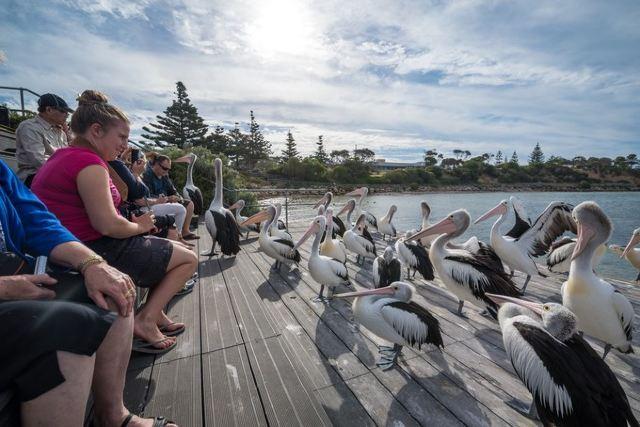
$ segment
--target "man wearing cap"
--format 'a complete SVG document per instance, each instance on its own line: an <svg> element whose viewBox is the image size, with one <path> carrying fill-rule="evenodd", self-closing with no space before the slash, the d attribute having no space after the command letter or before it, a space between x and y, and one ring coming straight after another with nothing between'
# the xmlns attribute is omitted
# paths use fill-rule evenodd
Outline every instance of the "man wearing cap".
<svg viewBox="0 0 640 427"><path fill-rule="evenodd" d="M18 164L18 177L29 187L34 176L47 159L56 149L66 146L68 142L64 128L69 113L73 112L62 98L54 94L47 93L41 96L38 101L38 116L22 121L16 131L16 156Z"/></svg>

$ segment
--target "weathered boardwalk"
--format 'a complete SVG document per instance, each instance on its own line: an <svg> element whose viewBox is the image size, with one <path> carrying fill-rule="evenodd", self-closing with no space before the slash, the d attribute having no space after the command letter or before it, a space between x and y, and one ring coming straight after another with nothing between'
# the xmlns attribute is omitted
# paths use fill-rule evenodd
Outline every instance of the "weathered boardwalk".
<svg viewBox="0 0 640 427"><path fill-rule="evenodd" d="M528 403L532 398L517 377L506 357L497 323L479 315L479 310L470 304L465 307L466 318L455 315L457 300L435 282L413 279L418 294L413 297L438 317L444 336L445 346L443 351L428 347L419 352L405 347L397 368L384 372L376 367L378 338L353 324L350 302L337 299L326 305L312 302L320 287L306 271L309 243L302 248L303 260L299 268L270 272L272 261L258 250L257 237L241 242L242 249L236 258L201 258L199 283L192 293L176 300L169 309L170 318L187 323L187 331L179 337L176 349L161 357L132 357L126 391L127 405L134 412L148 416L163 414L184 426L269 425L470 425L537 425L509 407L505 402L514 399ZM636 414L640 418L640 358L611 352L606 360L616 373ZM550 277L543 280L533 279L528 288L529 298L560 302L559 289L563 277ZM364 268L348 263L352 281L357 288L371 287L371 265L369 261ZM640 289L618 282L619 287L640 314ZM210 247L210 239L204 228L200 227L200 250ZM306 224L297 223L289 227L294 237L300 237ZM603 346L593 342L598 352ZM378 251L385 246L378 240ZM634 320L638 331L638 316Z"/></svg>

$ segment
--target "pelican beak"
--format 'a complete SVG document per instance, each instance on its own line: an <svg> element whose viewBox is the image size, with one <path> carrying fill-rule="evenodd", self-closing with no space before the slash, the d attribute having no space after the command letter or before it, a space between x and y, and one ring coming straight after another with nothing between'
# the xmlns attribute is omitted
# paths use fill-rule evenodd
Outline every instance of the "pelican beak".
<svg viewBox="0 0 640 427"><path fill-rule="evenodd" d="M439 234L446 234L455 232L457 229L456 225L450 217L447 217L439 222L409 237L407 240L417 240L429 235Z"/></svg>
<svg viewBox="0 0 640 427"><path fill-rule="evenodd" d="M313 207L313 209L315 209L319 207L321 205L327 202L327 197L325 194Z"/></svg>
<svg viewBox="0 0 640 427"><path fill-rule="evenodd" d="M595 233L591 228L581 223L577 223L577 242L572 255L572 261L582 253L588 244L590 240L594 237Z"/></svg>
<svg viewBox="0 0 640 427"><path fill-rule="evenodd" d="M314 221L309 227L305 233L298 241L294 246L292 250L294 250L300 247L311 235L315 234L319 231L318 226Z"/></svg>
<svg viewBox="0 0 640 427"><path fill-rule="evenodd" d="M474 225L496 215L500 215L504 213L506 211L506 207L502 202L490 210L474 221Z"/></svg>
<svg viewBox="0 0 640 427"><path fill-rule="evenodd" d="M191 157L190 155L186 155L184 156L179 158L175 160L172 161L175 163L190 163L191 161Z"/></svg>
<svg viewBox="0 0 640 427"><path fill-rule="evenodd" d="M512 303L529 309L541 316L543 312L543 304L512 297L494 294L489 293L485 293L485 295L498 305L500 306L506 303Z"/></svg>
<svg viewBox="0 0 640 427"><path fill-rule="evenodd" d="M261 223L269 218L269 213L267 209L265 209L248 218L240 224L238 225L243 226L245 226L257 223Z"/></svg>
<svg viewBox="0 0 640 427"><path fill-rule="evenodd" d="M350 203L347 203L337 214L337 216L339 216L346 212L350 209Z"/></svg>
<svg viewBox="0 0 640 427"><path fill-rule="evenodd" d="M339 298L357 297L361 296L372 295L393 295L396 291L390 286L374 289L369 289L361 291L344 293L334 295L334 297Z"/></svg>
<svg viewBox="0 0 640 427"><path fill-rule="evenodd" d="M363 191L363 187L356 189L346 194L346 196L362 196L364 192Z"/></svg>
<svg viewBox="0 0 640 427"><path fill-rule="evenodd" d="M623 258L636 246L640 243L640 234L634 234L631 238L621 255L620 257Z"/></svg>
<svg viewBox="0 0 640 427"><path fill-rule="evenodd" d="M238 208L240 204L239 205L239 201L237 201L229 207L228 210L233 210Z"/></svg>

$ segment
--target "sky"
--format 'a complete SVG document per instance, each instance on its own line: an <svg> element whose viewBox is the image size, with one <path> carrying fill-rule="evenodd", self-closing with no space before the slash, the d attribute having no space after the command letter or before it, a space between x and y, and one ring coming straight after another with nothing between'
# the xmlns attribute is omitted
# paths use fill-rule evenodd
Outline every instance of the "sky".
<svg viewBox="0 0 640 427"><path fill-rule="evenodd" d="M96 0L5 0L0 11L0 86L22 86L39 93L54 92L73 106L76 95L85 89L97 89L109 95L111 102L125 110L132 121L132 139L139 140L142 126L148 124L170 104L178 79L186 85L190 98L210 126L233 127L236 121L246 128L252 110L277 155L284 146L287 130L291 130L302 154L311 153L320 134L327 150L369 147L387 161L418 162L427 148L447 154L458 148L477 154L517 151L522 163L538 141L546 155L614 157L640 151L640 4L636 0L607 2L583 0L547 1L458 0L452 1L292 0ZM0 89L0 102L17 105L14 93ZM37 99L27 96L27 103L33 107Z"/></svg>

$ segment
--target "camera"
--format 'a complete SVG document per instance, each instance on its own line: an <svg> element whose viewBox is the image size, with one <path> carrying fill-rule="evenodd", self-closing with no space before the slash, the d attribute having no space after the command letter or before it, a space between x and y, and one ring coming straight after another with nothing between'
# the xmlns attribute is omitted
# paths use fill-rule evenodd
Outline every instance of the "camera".
<svg viewBox="0 0 640 427"><path fill-rule="evenodd" d="M174 226L175 222L175 217L172 215L163 215L159 216L155 216L154 221L155 226L160 229L168 228Z"/></svg>

